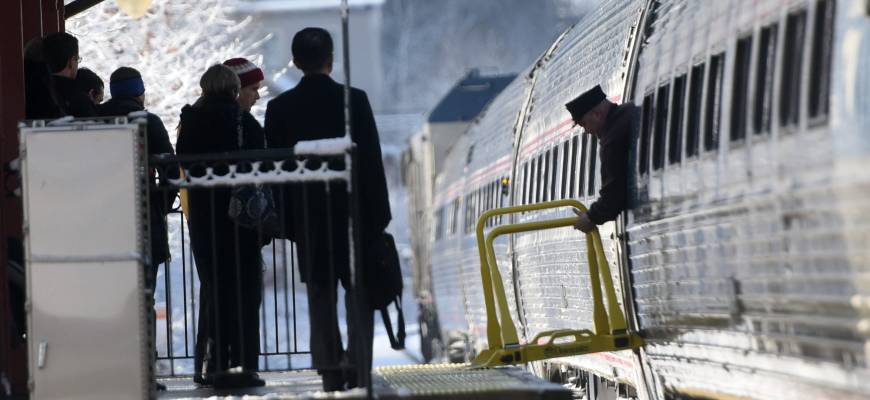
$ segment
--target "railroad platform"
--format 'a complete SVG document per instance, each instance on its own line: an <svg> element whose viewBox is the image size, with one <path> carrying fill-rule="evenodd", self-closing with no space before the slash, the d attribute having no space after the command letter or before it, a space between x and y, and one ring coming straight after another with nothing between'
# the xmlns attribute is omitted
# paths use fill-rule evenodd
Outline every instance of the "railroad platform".
<svg viewBox="0 0 870 400"><path fill-rule="evenodd" d="M373 375L373 392L377 399L422 399L441 400L454 399L531 400L535 399L552 400L572 400L572 391L560 385L544 381L517 367L505 367L482 369L468 369L462 364L430 364L426 365L398 366L375 368ZM261 399L366 399L366 391L359 389L343 392L323 393L320 378L314 370L285 372L266 372L260 374L267 384L263 387L246 389L220 390L197 387L190 378L172 378L160 379L167 387L167 391L158 393L158 399L240 399L250 400Z"/></svg>

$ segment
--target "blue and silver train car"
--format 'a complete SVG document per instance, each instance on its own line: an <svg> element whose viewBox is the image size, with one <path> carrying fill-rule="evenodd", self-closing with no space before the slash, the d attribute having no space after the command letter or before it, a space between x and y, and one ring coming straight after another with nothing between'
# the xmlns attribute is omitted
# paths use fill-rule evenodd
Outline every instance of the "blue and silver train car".
<svg viewBox="0 0 870 400"><path fill-rule="evenodd" d="M464 332L470 356L485 345L485 317L473 227L483 209L567 198L593 203L600 187L597 142L574 127L563 105L584 90L600 83L613 102L631 101L641 108L631 155L630 207L617 221L600 226L615 282L632 328L643 335L647 345L640 350L555 359L534 367L543 374L561 371L580 376L591 398L607 395L602 387L615 386L625 398L865 398L870 396L870 317L870 254L866 248L870 233L870 68L870 3L865 0L646 1L608 0L557 39L542 57L496 98L453 147L435 178L430 261L415 263L431 277L431 291L443 331ZM514 235L498 246L499 264L519 331L526 341L542 330L591 327L591 309L584 243L577 231L565 229ZM512 223L567 215L559 211L515 216Z"/></svg>

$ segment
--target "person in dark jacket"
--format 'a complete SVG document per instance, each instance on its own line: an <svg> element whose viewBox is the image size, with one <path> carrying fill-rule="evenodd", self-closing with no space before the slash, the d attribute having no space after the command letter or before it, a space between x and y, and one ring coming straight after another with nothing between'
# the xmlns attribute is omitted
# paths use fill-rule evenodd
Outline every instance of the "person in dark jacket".
<svg viewBox="0 0 870 400"><path fill-rule="evenodd" d="M75 80L78 85L80 90L84 92L91 100L95 106L99 106L104 101L104 88L105 88L103 80L93 71L87 68L79 68ZM99 115L99 110L96 111Z"/></svg>
<svg viewBox="0 0 870 400"><path fill-rule="evenodd" d="M188 201L190 236L201 287L201 296L207 298L205 312L200 314L201 326L207 326L208 340L214 345L202 347L211 349L212 353L208 355L205 376L197 380L203 383L212 383L217 387L263 386L265 382L257 376L259 356L259 311L262 287L262 264L260 240L256 231L238 225L227 215L232 189L225 187L213 188L193 188L189 190ZM240 86L239 79L233 71L222 65L215 65L207 69L200 82L204 95L193 105L187 105L182 109L180 126L176 149L179 155L222 153L241 150L238 139L242 111L237 102ZM250 132L244 132L244 149L263 149L263 138L254 137ZM195 177L204 173L202 168L186 165L187 173ZM233 367L241 367L242 373L230 372Z"/></svg>
<svg viewBox="0 0 870 400"><path fill-rule="evenodd" d="M43 40L40 36L28 42L24 49L25 102L25 119L49 119L62 117L63 115L53 98L50 88L51 76L46 65L43 50Z"/></svg>
<svg viewBox="0 0 870 400"><path fill-rule="evenodd" d="M246 132L253 132L253 136L264 137L264 132L262 127L251 113L252 107L260 97L259 91L265 78L262 70L250 61L244 58L234 58L226 61L223 64L232 70L239 77L241 88L237 100L243 112L243 122Z"/></svg>
<svg viewBox="0 0 870 400"><path fill-rule="evenodd" d="M617 105L607 100L602 88L597 85L565 105L574 120L587 134L594 135L600 142L601 176L601 186L598 199L589 207L588 212L574 211L578 217L574 227L585 233L591 232L596 226L615 219L627 207L628 173L628 162L632 132L636 128L639 114L636 106L630 103Z"/></svg>
<svg viewBox="0 0 870 400"><path fill-rule="evenodd" d="M264 131L260 124L250 112L252 107L260 97L259 90L264 79L264 74L262 70L245 58L233 58L222 63L235 73L239 79L241 88L237 100L243 114L242 118L243 130L247 138L252 141L252 145L244 148L253 149L253 145L264 146ZM209 302L208 296L203 296L201 291L200 300L200 318L198 322L197 340L194 353L194 380L198 383L205 383L202 374L203 362L207 361L212 365L215 361L214 357L205 361L208 344L209 330L211 321L207 321ZM213 365L205 367L205 370L214 369Z"/></svg>
<svg viewBox="0 0 870 400"><path fill-rule="evenodd" d="M154 318L153 303L159 265L169 260L170 256L166 219L166 215L171 208L176 195L175 190L152 190L149 197L151 257L145 276L146 290L150 293L152 316ZM110 91L112 98L105 103L98 106L98 114L102 116L125 116L131 113L145 111L145 89L141 74L135 69L128 67L120 67L110 75ZM161 119L157 115L147 112L147 147L149 155L166 154L174 154L168 133ZM102 96L101 79L88 70L80 69L77 80L89 72L94 75L85 79L82 90L92 98ZM158 390L166 390L164 385L157 383ZM98 88L100 96L95 96ZM151 171L153 180L155 172Z"/></svg>
<svg viewBox="0 0 870 400"><path fill-rule="evenodd" d="M284 196L288 228L296 243L301 279L307 284L313 366L322 375L324 390L331 391L365 384L366 376L355 375L356 368L371 369L373 313L366 304L354 303L354 289L349 280L348 202L345 184L334 182L326 194L324 183L313 183L289 188ZM279 95L268 103L265 124L267 142L270 148L290 148L300 141L341 137L345 135L344 99L343 86L330 78L333 60L333 42L328 32L320 28L306 28L296 34L292 44L293 63L305 73L296 87ZM357 145L357 156L360 226L359 238L379 238L391 219L386 182L377 130L372 110L364 91L353 88L351 95L352 119L351 123L352 139ZM338 281L344 286L349 341L346 353L342 347L336 309ZM356 263L360 271L366 266ZM356 296L362 303L365 296ZM363 253L357 260L366 259Z"/></svg>
<svg viewBox="0 0 870 400"><path fill-rule="evenodd" d="M111 99L98 107L98 114L102 116L125 116L134 112L145 111L145 89L141 74L135 69L128 67L120 67L113 72L110 77L110 87ZM146 277L147 289L153 292L156 285L156 276L159 265L167 261L170 257L166 222L165 218L176 196L174 192L152 192L150 198L151 246L151 264ZM160 117L147 111L147 143L149 155L166 154L174 154L168 133Z"/></svg>
<svg viewBox="0 0 870 400"><path fill-rule="evenodd" d="M91 99L80 89L75 80L81 59L79 55L78 40L73 36L64 32L48 34L43 40L43 53L48 70L51 74L50 87L52 97L59 108L62 115L78 117L90 117L96 115L96 109Z"/></svg>

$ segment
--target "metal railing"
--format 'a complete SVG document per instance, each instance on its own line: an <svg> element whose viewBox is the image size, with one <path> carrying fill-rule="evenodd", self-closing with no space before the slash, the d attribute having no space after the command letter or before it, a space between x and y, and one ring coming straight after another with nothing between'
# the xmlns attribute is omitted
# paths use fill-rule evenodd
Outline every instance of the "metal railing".
<svg viewBox="0 0 870 400"><path fill-rule="evenodd" d="M187 220L177 200L176 206L167 216L168 228L177 227L178 237L170 236L171 259L160 265L156 289L155 302L158 309L158 325L155 338L158 364L157 376L187 376L193 373L194 350L198 332L197 321L200 310L200 284L188 233ZM295 243L277 238L264 247L262 252L264 264L262 302L260 309L260 370L290 370L310 367L310 352L308 348L308 333L307 313L299 307L305 305L304 287L297 288L298 279ZM297 295L302 295L299 299L303 304L297 304Z"/></svg>
<svg viewBox="0 0 870 400"><path fill-rule="evenodd" d="M338 201L349 201L347 225L353 227L355 212L351 193L344 185L351 185L351 147L348 140L347 149L342 150L338 139L308 147L309 155L299 155L286 151L260 150L221 154L151 157L149 168L157 175L148 193L152 202L172 203L166 215L170 259L159 266L155 291L157 376L188 376L198 373L194 362L198 344L207 343L198 322L206 307L223 302L220 307L226 307L226 302L213 291L214 297L201 298L202 286L196 260L207 259L212 271L230 275L232 270L216 265L229 262L219 256L227 246L234 247L236 281L229 288L238 301L231 311L238 320L238 334L242 336L248 331L242 309L248 292L243 291L245 267L250 260L240 247L250 248L250 239L266 246L258 247L262 263L262 280L260 288L258 370L283 370L311 368L308 304L305 285L299 286L298 254L294 243L283 239L272 239L262 229L244 230L234 223L227 224L227 208L222 206L235 188L257 186L271 191L281 231L274 236L287 238L284 204L289 192L289 184L307 200L311 192L325 189L325 206L315 207L313 212L327 212L336 195L341 195ZM200 209L209 208L210 222L204 223L203 213L190 215L195 190ZM235 243L216 238L214 230L225 232L228 226L234 227ZM190 217L199 221L199 247L191 240ZM243 340L241 355L229 355L230 363L239 362L246 350ZM348 246L354 247L354 230L349 230ZM207 276L214 276L213 287L218 287L218 273L209 271ZM333 273L336 267L331 260L323 266ZM203 238L210 235L211 242L203 248ZM301 200L306 214L312 205ZM211 230L203 234L202 225L208 225ZM220 322L210 321L213 331ZM352 272L354 260L348 260ZM209 314L222 318L220 313Z"/></svg>

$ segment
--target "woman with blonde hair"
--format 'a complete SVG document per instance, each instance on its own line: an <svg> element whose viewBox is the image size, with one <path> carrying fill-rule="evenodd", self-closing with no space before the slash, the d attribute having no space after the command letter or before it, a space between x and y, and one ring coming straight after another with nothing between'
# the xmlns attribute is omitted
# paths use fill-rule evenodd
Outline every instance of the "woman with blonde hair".
<svg viewBox="0 0 870 400"><path fill-rule="evenodd" d="M259 360L259 311L262 288L262 263L260 240L256 231L239 225L227 215L232 189L227 187L212 188L191 188L188 194L189 225L192 248L201 285L200 300L202 305L199 324L202 334L198 336L197 351L206 351L195 362L206 364L205 371L200 364L194 368L205 375L195 375L194 379L200 384L212 384L217 388L260 386L265 384L257 375ZM178 155L225 153L247 149L264 148L262 133L245 132L241 125L243 111L237 101L240 90L240 81L236 74L226 66L218 64L210 67L201 78L202 97L193 105L187 105L182 110L176 149ZM195 177L205 173L204 167L186 166L187 172ZM239 142L240 132L244 138L242 147Z"/></svg>

